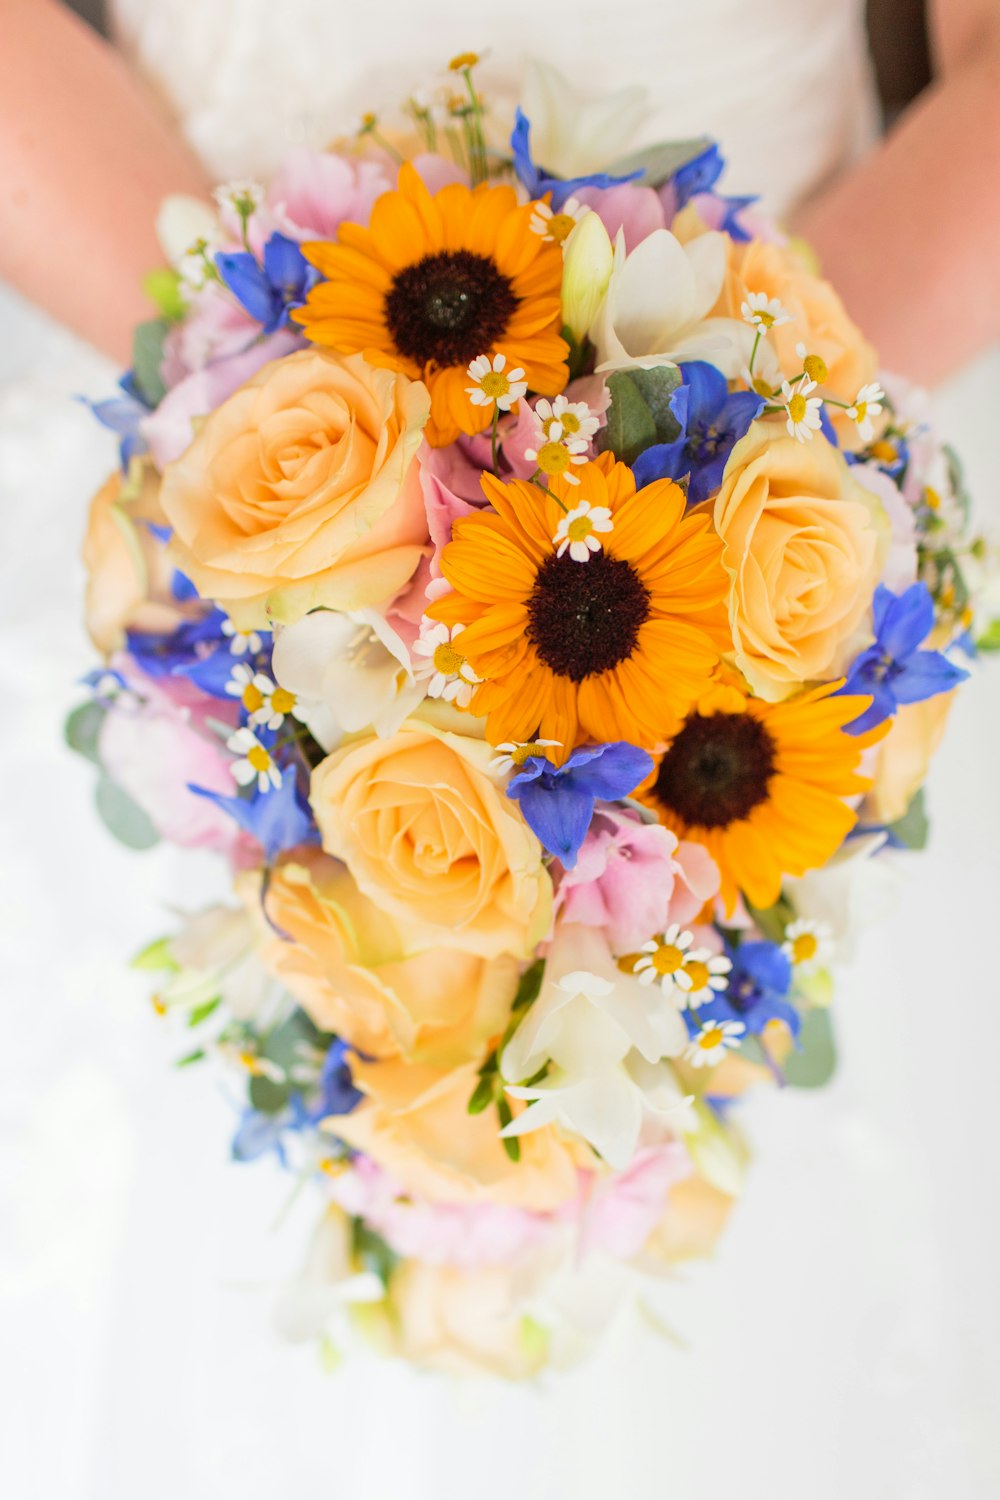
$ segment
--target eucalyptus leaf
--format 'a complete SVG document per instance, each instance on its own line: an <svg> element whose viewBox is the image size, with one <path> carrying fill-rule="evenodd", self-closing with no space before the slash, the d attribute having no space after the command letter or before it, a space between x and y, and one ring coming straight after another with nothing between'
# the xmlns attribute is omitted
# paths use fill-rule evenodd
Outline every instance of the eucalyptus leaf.
<svg viewBox="0 0 1000 1500"><path fill-rule="evenodd" d="M829 1082L836 1070L837 1056L830 1014L826 1008L805 1012L799 1039L800 1050L791 1052L783 1065L784 1079L789 1086L800 1088L818 1088Z"/></svg>
<svg viewBox="0 0 1000 1500"><path fill-rule="evenodd" d="M161 372L163 357L164 340L171 326L167 318L157 318L138 325L134 334L132 364L135 382L144 401L151 407L157 406L167 392Z"/></svg>
<svg viewBox="0 0 1000 1500"><path fill-rule="evenodd" d="M64 730L65 741L70 748L95 764L100 765L98 750L98 739L106 711L98 702L88 701L71 712L67 719Z"/></svg>
<svg viewBox="0 0 1000 1500"><path fill-rule="evenodd" d="M124 845L135 850L143 850L153 847L159 840L159 835L145 811L136 804L126 792L106 775L102 775L97 784L95 798L98 813L110 833Z"/></svg>
<svg viewBox="0 0 1000 1500"><path fill-rule="evenodd" d="M668 443L676 441L681 432L681 425L670 408L670 400L681 384L681 373L676 366L664 365L647 369L637 368L627 371L627 377L637 388L653 418L657 443Z"/></svg>
<svg viewBox="0 0 1000 1500"><path fill-rule="evenodd" d="M287 1083L278 1083L263 1075L256 1075L251 1078L249 1088L249 1096L252 1107L261 1113L271 1115L280 1113L287 1104L291 1090Z"/></svg>
<svg viewBox="0 0 1000 1500"><path fill-rule="evenodd" d="M492 1071L481 1077L468 1102L467 1110L470 1115L475 1115L483 1112L493 1100L496 1084L496 1073Z"/></svg>
<svg viewBox="0 0 1000 1500"><path fill-rule="evenodd" d="M660 143L637 150L618 160L606 169L610 175L617 177L627 176L640 170L643 175L641 180L644 184L656 188L667 182L676 172L710 148L713 142L707 136L685 140Z"/></svg>
<svg viewBox="0 0 1000 1500"><path fill-rule="evenodd" d="M609 376L607 383L611 396L611 403L607 415L607 423L602 436L602 447L629 465L644 451L657 442L656 424L652 412L630 374L615 372Z"/></svg>
<svg viewBox="0 0 1000 1500"><path fill-rule="evenodd" d="M922 786L914 795L902 817L895 822L889 825L889 831L895 840L909 850L918 851L926 847L929 831L929 821L925 806L924 790Z"/></svg>

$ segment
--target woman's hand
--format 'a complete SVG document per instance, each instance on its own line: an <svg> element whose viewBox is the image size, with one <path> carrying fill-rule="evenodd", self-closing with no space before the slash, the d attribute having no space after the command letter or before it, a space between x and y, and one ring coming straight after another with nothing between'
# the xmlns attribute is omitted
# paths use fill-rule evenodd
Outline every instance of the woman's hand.
<svg viewBox="0 0 1000 1500"><path fill-rule="evenodd" d="M160 201L169 192L207 195L207 184L197 160L119 55L55 0L0 0L0 278L8 280L55 316L121 362L129 361L132 327L153 312L140 289L143 274L163 261L153 229Z"/></svg>

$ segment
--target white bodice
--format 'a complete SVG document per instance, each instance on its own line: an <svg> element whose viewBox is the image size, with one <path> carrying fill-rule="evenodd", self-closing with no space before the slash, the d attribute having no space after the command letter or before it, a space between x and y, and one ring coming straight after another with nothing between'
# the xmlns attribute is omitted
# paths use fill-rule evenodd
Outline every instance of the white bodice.
<svg viewBox="0 0 1000 1500"><path fill-rule="evenodd" d="M221 178L268 172L289 144L322 144L355 128L363 112L390 110L413 89L433 82L455 53L471 48L485 56L481 82L494 101L515 99L525 58L536 57L556 67L587 95L637 87L645 90L648 103L635 144L709 133L718 139L730 163L726 190L762 193L767 207L779 213L804 198L870 142L876 121L863 22L863 0L618 0L504 0L504 5L472 5L466 0L202 0L111 0L117 42L160 91L209 169Z"/></svg>

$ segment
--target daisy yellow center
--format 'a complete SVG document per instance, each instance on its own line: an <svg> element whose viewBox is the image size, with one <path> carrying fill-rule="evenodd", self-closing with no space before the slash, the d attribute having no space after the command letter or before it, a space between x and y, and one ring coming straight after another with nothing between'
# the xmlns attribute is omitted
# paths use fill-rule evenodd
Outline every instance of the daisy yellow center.
<svg viewBox="0 0 1000 1500"><path fill-rule="evenodd" d="M501 372L491 371L480 379L480 386L484 394L494 400L507 395L510 390L510 383L506 375Z"/></svg>
<svg viewBox="0 0 1000 1500"><path fill-rule="evenodd" d="M422 365L435 364L442 367L467 365L483 351L492 349L504 334L520 303L509 281L490 257L463 250L433 253L397 272L385 300L385 319L395 347L403 355Z"/></svg>
<svg viewBox="0 0 1000 1500"><path fill-rule="evenodd" d="M466 51L455 56L449 63L449 69L452 71L460 71L477 65L479 61L479 55L471 51Z"/></svg>
<svg viewBox="0 0 1000 1500"><path fill-rule="evenodd" d="M855 407L856 415L855 420L859 425L865 421L868 407L866 402L858 402Z"/></svg>
<svg viewBox="0 0 1000 1500"><path fill-rule="evenodd" d="M770 782L776 767L776 746L764 725L751 714L692 715L662 758L653 789L656 799L691 827L722 828L747 817L754 808L767 799Z"/></svg>
<svg viewBox="0 0 1000 1500"><path fill-rule="evenodd" d="M684 962L683 952L673 944L660 944L652 956L652 967L659 976L671 975L681 968Z"/></svg>
<svg viewBox="0 0 1000 1500"><path fill-rule="evenodd" d="M792 944L793 962L798 963L812 960L816 956L818 949L818 941L815 935L811 933L803 933L795 937Z"/></svg>
<svg viewBox="0 0 1000 1500"><path fill-rule="evenodd" d="M465 657L447 642L437 646L434 653L433 662L435 669L444 676L454 676L460 672L465 663Z"/></svg>
<svg viewBox="0 0 1000 1500"><path fill-rule="evenodd" d="M546 230L549 238L558 244L563 244L575 226L576 222L572 215L564 213L556 213L546 222Z"/></svg>
<svg viewBox="0 0 1000 1500"><path fill-rule="evenodd" d="M724 1044L724 1034L720 1027L712 1027L703 1032L698 1039L698 1045L702 1050L710 1051Z"/></svg>
<svg viewBox="0 0 1000 1500"><path fill-rule="evenodd" d="M255 684L251 682L244 688L241 699L244 709L250 714L260 709L263 703L263 696Z"/></svg>
<svg viewBox="0 0 1000 1500"><path fill-rule="evenodd" d="M828 376L828 368L824 360L819 355L807 355L804 361L804 370L809 378L819 384L825 382Z"/></svg>
<svg viewBox="0 0 1000 1500"><path fill-rule="evenodd" d="M800 423L806 415L808 409L806 398L797 392L790 399L788 405L788 413L793 423Z"/></svg>
<svg viewBox="0 0 1000 1500"><path fill-rule="evenodd" d="M592 675L611 670L634 654L641 628L650 613L650 595L630 563L599 550L583 568L566 553L563 557L549 556L538 571L528 605L529 621L527 635L542 662L556 674L578 683Z"/></svg>
<svg viewBox="0 0 1000 1500"><path fill-rule="evenodd" d="M773 314L765 310L758 310L756 317L759 325L763 330L768 330L774 326L775 318Z"/></svg>
<svg viewBox="0 0 1000 1500"><path fill-rule="evenodd" d="M685 972L691 981L692 988L696 993L702 990L709 984L710 972L706 964L699 960L691 960L685 966Z"/></svg>
<svg viewBox="0 0 1000 1500"><path fill-rule="evenodd" d="M296 701L294 693L278 686L271 695L271 707L275 713L284 714L290 713L294 707Z"/></svg>
<svg viewBox="0 0 1000 1500"><path fill-rule="evenodd" d="M515 766L523 767L527 759L536 756L545 756L545 747L535 742L531 742L518 746L511 754L511 760Z"/></svg>
<svg viewBox="0 0 1000 1500"><path fill-rule="evenodd" d="M891 442L883 440L873 444L871 450L872 456L880 462L887 463L895 463L898 457L897 450Z"/></svg>
<svg viewBox="0 0 1000 1500"><path fill-rule="evenodd" d="M272 761L269 753L262 745L253 745L248 752L247 760L253 769L259 773L266 773L270 768Z"/></svg>
<svg viewBox="0 0 1000 1500"><path fill-rule="evenodd" d="M938 492L934 488L927 486L924 491L924 503L931 511L937 511L941 505L941 498Z"/></svg>
<svg viewBox="0 0 1000 1500"><path fill-rule="evenodd" d="M571 436L579 433L581 425L579 417L570 410L561 414L557 419L561 424L564 434Z"/></svg>
<svg viewBox="0 0 1000 1500"><path fill-rule="evenodd" d="M563 474L569 469L571 462L571 456L569 452L561 443L549 441L539 450L536 461L539 469L547 475L552 476Z"/></svg>
<svg viewBox="0 0 1000 1500"><path fill-rule="evenodd" d="M594 528L590 515L582 515L569 522L567 528L567 535L570 541L582 541L592 534Z"/></svg>

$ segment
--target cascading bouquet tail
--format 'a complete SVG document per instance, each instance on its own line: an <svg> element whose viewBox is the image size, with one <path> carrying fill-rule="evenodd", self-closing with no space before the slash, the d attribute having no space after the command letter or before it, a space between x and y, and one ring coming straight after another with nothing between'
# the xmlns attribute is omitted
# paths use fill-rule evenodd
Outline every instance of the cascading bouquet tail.
<svg viewBox="0 0 1000 1500"><path fill-rule="evenodd" d="M624 1297L713 1246L744 1175L736 1102L750 1087L822 1083L833 1066L830 962L849 939L847 887L881 879L891 850L923 843L922 780L969 662L1000 635L984 615L989 549L971 533L959 466L934 435L921 394L887 375L804 246L788 239L746 198L721 194L722 157L708 140L662 146L580 176L571 143L596 138L557 76L544 91L551 117L490 108L469 55L455 59L442 98L409 100L393 131L372 119L336 150L293 150L270 183L220 187L215 208L171 199L160 224L173 265L149 278L161 315L137 330L133 368L95 414L120 435L122 465L94 499L86 541L88 630L104 659L68 724L69 741L101 766L96 801L112 831L137 848L161 838L223 856L233 894L145 949L138 966L159 973L155 1004L195 1040L182 1063L213 1059L237 1083L236 1160L272 1155L317 1191L321 1220L302 1282L282 1303L288 1332L343 1341L358 1333L419 1364L523 1376L580 1354Z"/></svg>

